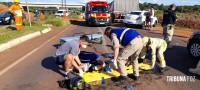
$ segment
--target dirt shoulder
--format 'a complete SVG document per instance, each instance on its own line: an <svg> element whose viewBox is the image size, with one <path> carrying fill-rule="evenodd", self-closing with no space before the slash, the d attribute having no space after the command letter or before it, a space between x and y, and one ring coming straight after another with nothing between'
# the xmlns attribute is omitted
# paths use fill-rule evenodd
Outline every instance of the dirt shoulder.
<svg viewBox="0 0 200 90"><path fill-rule="evenodd" d="M195 30L188 29L182 28L184 29L179 28L175 28L174 31L174 36L185 37L183 38L188 38L193 34L191 33ZM163 28L160 26L156 26L158 27L154 27L153 30L154 31L160 33L164 32L163 31Z"/></svg>

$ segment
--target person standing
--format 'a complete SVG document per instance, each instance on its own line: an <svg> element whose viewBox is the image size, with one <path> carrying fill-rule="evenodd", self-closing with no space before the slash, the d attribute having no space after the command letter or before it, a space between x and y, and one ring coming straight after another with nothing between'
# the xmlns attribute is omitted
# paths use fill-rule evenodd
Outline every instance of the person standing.
<svg viewBox="0 0 200 90"><path fill-rule="evenodd" d="M147 12L145 21L146 25L145 23L145 29L150 30L151 30L151 26L150 28L151 24L150 26L151 22L150 14L151 13Z"/></svg>
<svg viewBox="0 0 200 90"><path fill-rule="evenodd" d="M112 61L115 62L117 61L118 68L120 71L120 75L117 79L117 81L124 80L128 80L127 73L126 69L125 64L127 61L128 57L132 56L131 57L131 63L133 64L134 68L133 67L134 75L133 79L137 81L138 79L139 81L139 72L138 57L142 49L143 44L142 42L142 38L141 38L139 33L135 30L128 28L115 28L107 27L105 30L104 34L108 37L110 38L113 43L114 51L114 57ZM120 44L124 47L119 54L119 50Z"/></svg>
<svg viewBox="0 0 200 90"><path fill-rule="evenodd" d="M19 5L19 0L14 0L14 4L9 8L9 10L14 16L16 26L16 30L21 30L22 28L22 9Z"/></svg>
<svg viewBox="0 0 200 90"><path fill-rule="evenodd" d="M150 27L149 31L152 31L153 23L154 11L154 10L153 6L150 6L149 12L150 18Z"/></svg>
<svg viewBox="0 0 200 90"><path fill-rule="evenodd" d="M169 44L171 43L174 31L174 25L177 19L176 12L175 14L176 5L175 4L171 4L169 9L164 11L163 16L163 20L161 24L163 27L163 35L164 41L165 39L168 45L168 48L172 48L173 47Z"/></svg>

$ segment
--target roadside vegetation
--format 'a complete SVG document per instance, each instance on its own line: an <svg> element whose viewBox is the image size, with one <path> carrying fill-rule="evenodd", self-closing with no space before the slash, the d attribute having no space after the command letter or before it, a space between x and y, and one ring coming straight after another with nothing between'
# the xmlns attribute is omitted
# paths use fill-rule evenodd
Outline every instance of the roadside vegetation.
<svg viewBox="0 0 200 90"><path fill-rule="evenodd" d="M48 27L46 26L49 25L57 27L61 27L66 25L69 24L69 20L61 18L62 17L56 17L52 15L45 15L45 18L42 19L37 21L31 21L32 26L30 28L28 20L27 22L23 22L22 30L20 31L13 30L15 29L15 25L14 24L9 26L1 26L0 29L0 44L5 43L13 39L29 34L35 32L43 30Z"/></svg>
<svg viewBox="0 0 200 90"><path fill-rule="evenodd" d="M65 19L61 17L55 17L54 15L50 14L46 13L48 14L45 14L43 19L40 20L44 23L42 24L49 24L54 26L59 27L69 24L69 20L67 19Z"/></svg>
<svg viewBox="0 0 200 90"><path fill-rule="evenodd" d="M26 23L27 25L22 27L22 30L20 31L18 31L12 29L16 27L12 25L10 26L4 26L0 27L0 44L5 43L16 38L29 34L35 32L40 31L46 28L47 28L47 27L39 25L38 23L33 24L33 26L29 27L31 26L26 26L28 25L30 25Z"/></svg>
<svg viewBox="0 0 200 90"><path fill-rule="evenodd" d="M177 6L176 13L178 17L178 19L176 23L176 27L177 26L176 28L180 28L180 29L185 30L184 28L189 28L191 31L191 29L195 30L200 29L200 5L195 5L193 6ZM163 4L157 5L159 4L144 3L142 4L140 4L141 11L142 10L148 10L148 7L152 5L154 6L155 11L155 15L158 19L158 22L161 23L162 21L162 19L163 11L168 9L169 6L164 6Z"/></svg>
<svg viewBox="0 0 200 90"><path fill-rule="evenodd" d="M71 14L68 15L69 18L76 19L82 19L83 18L82 15L83 17L83 12L78 9L75 8L71 10L73 11L69 13Z"/></svg>

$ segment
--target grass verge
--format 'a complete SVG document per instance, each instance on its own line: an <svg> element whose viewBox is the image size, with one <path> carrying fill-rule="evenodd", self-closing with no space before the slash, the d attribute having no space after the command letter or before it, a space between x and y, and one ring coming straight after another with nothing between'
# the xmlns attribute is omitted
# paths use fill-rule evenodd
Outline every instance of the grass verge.
<svg viewBox="0 0 200 90"><path fill-rule="evenodd" d="M1 27L0 34L0 44L5 43L16 38L18 38L22 36L24 36L31 33L43 30L44 29L48 27L37 25L35 26L30 26L32 27L28 26L23 26L21 31L18 31L11 29L15 27L13 26L5 26Z"/></svg>
<svg viewBox="0 0 200 90"><path fill-rule="evenodd" d="M59 27L69 24L69 20L65 19L61 17L56 17L52 15L47 15L49 14L45 15L45 18L41 20L45 23L43 24L50 24L54 26Z"/></svg>
<svg viewBox="0 0 200 90"><path fill-rule="evenodd" d="M20 31L12 30L15 29L15 25L7 26L1 26L0 29L0 44L5 43L16 38L18 38L22 36L24 36L31 33L43 30L43 29L47 28L47 26L43 26L43 24L50 24L54 26L59 27L66 25L70 23L69 20L58 17L56 17L52 15L45 15L45 18L40 20L41 21L33 21L31 22L32 24L31 28L29 25L29 22L24 22L22 28L22 30Z"/></svg>

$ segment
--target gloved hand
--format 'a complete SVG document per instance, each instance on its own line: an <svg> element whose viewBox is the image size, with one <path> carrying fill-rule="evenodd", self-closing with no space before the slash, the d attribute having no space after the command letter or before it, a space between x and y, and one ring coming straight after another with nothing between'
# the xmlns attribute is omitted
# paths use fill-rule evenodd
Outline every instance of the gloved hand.
<svg viewBox="0 0 200 90"><path fill-rule="evenodd" d="M117 62L118 61L114 59L110 60L113 62L115 68L118 68Z"/></svg>
<svg viewBox="0 0 200 90"><path fill-rule="evenodd" d="M84 73L82 69L80 69L79 72L79 76L83 76Z"/></svg>

